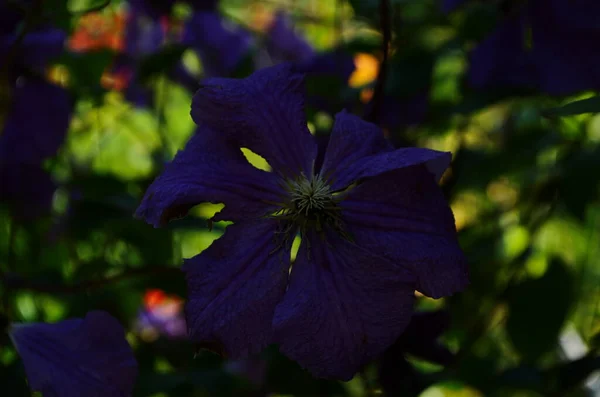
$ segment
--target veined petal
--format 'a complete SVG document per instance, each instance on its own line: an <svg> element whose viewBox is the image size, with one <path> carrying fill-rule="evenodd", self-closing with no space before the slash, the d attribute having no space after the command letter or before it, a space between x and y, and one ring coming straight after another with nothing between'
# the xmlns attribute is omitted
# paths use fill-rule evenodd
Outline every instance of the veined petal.
<svg viewBox="0 0 600 397"><path fill-rule="evenodd" d="M191 114L196 123L202 123L222 133L226 139L241 147L245 147L264 157L271 165L275 172L288 176L294 177L303 171L305 175L311 175L313 162L316 156L316 145L307 127L304 109L303 75L293 72L292 64L283 64L260 70L245 79L232 79L214 78L205 80L193 99Z"/></svg>
<svg viewBox="0 0 600 397"><path fill-rule="evenodd" d="M332 181L333 190L342 189L357 181L384 173L393 170L423 164L439 180L451 161L451 153L422 148L405 148L394 150L383 136L381 129L374 125L344 111L339 113L336 118L321 174Z"/></svg>
<svg viewBox="0 0 600 397"><path fill-rule="evenodd" d="M271 173L259 170L251 166L244 157L240 149L208 128L202 127L190 140L183 151L179 152L174 159L148 189L142 202L135 214L157 227L163 225L173 218L185 215L190 208L202 202L224 203L226 207L218 214L220 220L233 220L248 219L264 215L279 197L275 176Z"/></svg>
<svg viewBox="0 0 600 397"><path fill-rule="evenodd" d="M468 271L465 257L458 244L453 215L442 193L431 174L422 166L414 166L389 172L367 180L350 191L347 198L340 203L346 226L357 244L370 251L379 253L395 263L410 268L417 277L417 290L434 298L450 295L464 288L468 283Z"/></svg>
<svg viewBox="0 0 600 397"><path fill-rule="evenodd" d="M381 153L392 152L394 147L384 138L382 130L374 124L364 121L360 118L344 110L335 115L335 121L327 151L326 150L321 173L332 180L337 180L339 176L344 174L345 170L350 167L363 158Z"/></svg>
<svg viewBox="0 0 600 397"><path fill-rule="evenodd" d="M272 320L275 307L281 299L285 291L288 278L290 247L277 247L275 237L277 223L271 220L259 220L247 222L240 222L227 227L225 234L199 255L186 261L184 265L188 287L188 301L185 308L189 338L234 359L258 352L272 342Z"/></svg>
<svg viewBox="0 0 600 397"><path fill-rule="evenodd" d="M339 235L330 234L325 244L317 235L304 236L309 242L303 241L291 274L289 287L282 302L277 307L274 318L275 338L282 352L299 363L317 377L350 380L361 366L380 354L395 341L410 321L414 299L414 277L411 272L384 258L371 253L343 239Z"/></svg>
<svg viewBox="0 0 600 397"><path fill-rule="evenodd" d="M71 397L85 396L96 397L112 396L117 397L131 395L138 371L137 364L132 351L125 338L124 330L117 320L105 312L95 311L88 313L84 319L71 319L53 324L38 323L13 325L10 335L23 361L31 389L42 392L44 396Z"/></svg>

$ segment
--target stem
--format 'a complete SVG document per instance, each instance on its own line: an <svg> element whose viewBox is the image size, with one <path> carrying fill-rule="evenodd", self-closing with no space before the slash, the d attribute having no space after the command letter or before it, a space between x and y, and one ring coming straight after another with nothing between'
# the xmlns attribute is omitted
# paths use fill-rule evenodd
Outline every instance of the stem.
<svg viewBox="0 0 600 397"><path fill-rule="evenodd" d="M27 290L52 294L76 294L88 291L102 288L106 286L133 278L142 276L159 275L170 275L181 274L181 269L177 267L157 266L146 266L148 267L129 269L116 275L94 280L88 280L73 284L51 284L29 280L18 275L5 273L0 274L0 281L6 289L21 290Z"/></svg>
<svg viewBox="0 0 600 397"><path fill-rule="evenodd" d="M377 124L379 112L383 101L386 79L387 81L387 68L389 53L389 48L391 40L391 7L390 0L380 0L379 9L381 28L383 36L382 41L382 60L378 74L373 96L371 103L370 113L366 116L366 120Z"/></svg>

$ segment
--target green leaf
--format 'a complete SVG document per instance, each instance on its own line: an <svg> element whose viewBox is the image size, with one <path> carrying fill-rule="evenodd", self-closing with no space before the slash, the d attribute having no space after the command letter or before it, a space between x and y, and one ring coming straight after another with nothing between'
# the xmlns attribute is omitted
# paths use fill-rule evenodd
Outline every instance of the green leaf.
<svg viewBox="0 0 600 397"><path fill-rule="evenodd" d="M94 11L98 11L108 6L111 2L111 0L67 0L67 9L72 13L76 14L80 14L89 12Z"/></svg>
<svg viewBox="0 0 600 397"><path fill-rule="evenodd" d="M513 345L521 354L525 360L533 361L556 346L559 333L566 318L574 298L574 278L572 274L560 260L554 258L545 274L541 278L526 280L515 286L509 293L508 301L509 309L509 314L506 325L508 335Z"/></svg>
<svg viewBox="0 0 600 397"><path fill-rule="evenodd" d="M596 113L600 112L600 96L593 97L568 103L568 104L558 107L548 109L543 112L543 114L549 117L557 116L561 117L564 116L577 115L587 113Z"/></svg>

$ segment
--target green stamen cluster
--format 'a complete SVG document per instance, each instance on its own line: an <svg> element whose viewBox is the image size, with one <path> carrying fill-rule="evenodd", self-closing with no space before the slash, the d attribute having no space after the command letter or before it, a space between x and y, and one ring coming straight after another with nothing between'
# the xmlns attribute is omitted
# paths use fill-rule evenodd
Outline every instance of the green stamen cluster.
<svg viewBox="0 0 600 397"><path fill-rule="evenodd" d="M347 237L343 229L339 203L343 197L330 189L330 185L317 174L308 179L305 175L301 175L295 179L287 179L283 181L282 186L286 194L282 202L281 207L272 217L280 221L280 227L277 233L280 238L279 246L290 244L298 231L302 237L308 231L314 231L324 237L325 226Z"/></svg>

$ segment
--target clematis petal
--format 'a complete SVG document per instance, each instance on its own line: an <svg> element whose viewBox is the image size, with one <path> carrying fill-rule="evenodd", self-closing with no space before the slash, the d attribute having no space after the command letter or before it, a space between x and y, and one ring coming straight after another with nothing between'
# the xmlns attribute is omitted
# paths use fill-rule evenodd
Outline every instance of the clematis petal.
<svg viewBox="0 0 600 397"><path fill-rule="evenodd" d="M183 151L179 152L174 159L148 189L142 202L136 212L137 215L156 227L166 224L171 219L185 215L190 208L202 202L224 203L226 207L218 215L218 220L234 220L247 219L264 215L272 205L268 203L279 200L277 181L273 174L253 168L244 157L240 149L224 139L217 133L203 126L190 140Z"/></svg>
<svg viewBox="0 0 600 397"><path fill-rule="evenodd" d="M46 158L54 155L63 142L70 122L72 107L72 101L67 91L60 87L35 78L30 79L20 78L12 91L12 105L6 119L3 132L0 136L0 158L6 163L24 163L36 165ZM31 110L35 108L35 117L32 117Z"/></svg>
<svg viewBox="0 0 600 397"><path fill-rule="evenodd" d="M540 90L546 93L554 95L567 95L590 89L595 90L600 89L600 72L596 66L600 60L600 56L597 51L600 32L597 15L600 10L597 2L583 1L569 3L569 10L562 9L565 5L557 7L557 0L549 3L555 3L549 6L548 2L533 1L529 8L531 21L532 41L531 55L534 60L540 83ZM578 18L587 13L588 18L580 20L579 25L574 25L572 18ZM556 58L557 53L562 55ZM594 27L592 20L596 23Z"/></svg>
<svg viewBox="0 0 600 397"><path fill-rule="evenodd" d="M124 330L117 320L105 312L93 311L88 313L84 319L70 319L54 324L37 323L13 325L10 335L23 361L31 389L42 392L45 396L67 397L88 396L92 397L111 396L127 396L131 394L138 371L137 364L132 351L125 338Z"/></svg>
<svg viewBox="0 0 600 397"><path fill-rule="evenodd" d="M243 80L214 78L205 80L202 87L194 96L191 114L196 123L203 123L222 133L225 139L235 142L238 146L245 147L264 157L279 174L294 177L303 171L305 175L310 175L316 154L316 145L308 129L304 112L303 75L294 72L291 64L286 63L260 70Z"/></svg>
<svg viewBox="0 0 600 397"><path fill-rule="evenodd" d="M276 222L268 220L240 222L227 227L225 235L216 241L206 250L199 255L186 261L183 268L185 272L188 286L188 301L185 308L189 337L193 340L213 349L231 358L239 358L259 351L272 341L272 320L275 307L284 294L288 278L290 247L276 247L275 238Z"/></svg>
<svg viewBox="0 0 600 397"><path fill-rule="evenodd" d="M304 236L309 242L303 241L291 274L289 287L282 302L277 306L274 319L275 339L283 353L299 363L317 377L350 380L361 366L380 354L395 341L405 328L410 320L413 308L415 279L411 272L336 235L327 235L327 244L321 241L320 236L312 235Z"/></svg>
<svg viewBox="0 0 600 397"><path fill-rule="evenodd" d="M326 153L321 174L325 176L332 181L334 189L342 189L359 180L381 174L391 170L423 164L433 173L438 181L452 159L450 153L420 148L405 148L393 150L390 144L384 139L382 130L373 124L362 120L358 117L344 111L337 114L332 133L331 140Z"/></svg>
<svg viewBox="0 0 600 397"><path fill-rule="evenodd" d="M504 20L495 31L475 48L470 55L469 82L472 86L479 89L490 88L536 88L538 79L534 64L531 57L531 53L526 50L524 38L526 36L528 21L521 16Z"/></svg>
<svg viewBox="0 0 600 397"><path fill-rule="evenodd" d="M31 32L24 37L15 55L15 58L9 62L17 65L12 65L18 72L19 68L36 69L41 72L50 60L60 55L64 49L64 44L67 36L65 32L57 29L45 29ZM12 50L13 46L18 34L10 34L5 36L0 36L0 59L4 59Z"/></svg>
<svg viewBox="0 0 600 397"><path fill-rule="evenodd" d="M459 7L464 3L467 1L465 0L443 0L443 3L442 8L444 12L448 13L453 11Z"/></svg>
<svg viewBox="0 0 600 397"><path fill-rule="evenodd" d="M204 74L211 77L224 76L228 76L233 72L250 50L251 38L250 33L237 27L229 26L221 17L218 12L198 12L194 13L187 23L183 39L183 43L188 45L195 49L201 57Z"/></svg>
<svg viewBox="0 0 600 397"><path fill-rule="evenodd" d="M347 168L352 166L363 158L381 153L392 152L394 147L385 139L381 130L374 124L363 121L362 119L343 110L336 115L334 126L329 143L328 149L325 153L325 157L323 161L322 173L326 175L331 175L332 179L336 180L339 175L344 173Z"/></svg>
<svg viewBox="0 0 600 397"><path fill-rule="evenodd" d="M286 13L278 11L267 33L266 47L273 62L277 63L287 61L305 61L311 59L315 54L314 50L307 41L296 33L290 19Z"/></svg>
<svg viewBox="0 0 600 397"><path fill-rule="evenodd" d="M169 16L176 1L177 0L129 0L128 2L131 9L137 12L141 12L149 16L154 19L158 19L165 16Z"/></svg>
<svg viewBox="0 0 600 397"><path fill-rule="evenodd" d="M468 271L465 257L461 250L457 240L454 218L441 190L424 166L413 166L389 172L367 180L350 191L345 200L341 202L345 222L356 243L367 250L381 254L397 264L409 267L417 277L417 290L434 298L450 295L464 288L468 283Z"/></svg>

